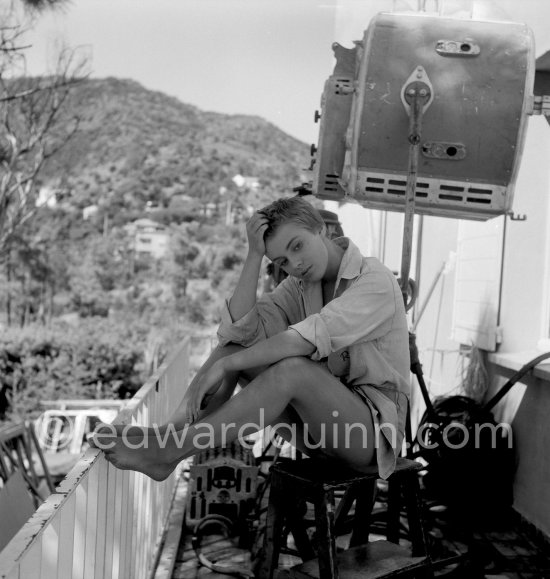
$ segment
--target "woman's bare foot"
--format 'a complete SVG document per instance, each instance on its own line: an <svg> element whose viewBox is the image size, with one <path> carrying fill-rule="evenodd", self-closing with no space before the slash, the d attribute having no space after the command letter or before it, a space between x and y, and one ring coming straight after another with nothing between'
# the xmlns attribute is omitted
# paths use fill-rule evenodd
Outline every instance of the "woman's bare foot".
<svg viewBox="0 0 550 579"><path fill-rule="evenodd" d="M100 434L107 435L131 437L154 436L162 435L167 432L173 432L176 427L172 424L156 425L152 427L118 424L100 423L95 427L94 432Z"/></svg>
<svg viewBox="0 0 550 579"><path fill-rule="evenodd" d="M145 474L155 480L160 481L165 480L173 471L181 460L186 457L183 450L183 446L185 439L185 431L180 432L181 438L171 437L160 437L157 432L149 436L147 428L133 427L132 433L137 434L139 428L140 435L136 436L118 435L112 430L101 429L90 438L90 446L103 450L106 459L117 468L123 470L134 470Z"/></svg>

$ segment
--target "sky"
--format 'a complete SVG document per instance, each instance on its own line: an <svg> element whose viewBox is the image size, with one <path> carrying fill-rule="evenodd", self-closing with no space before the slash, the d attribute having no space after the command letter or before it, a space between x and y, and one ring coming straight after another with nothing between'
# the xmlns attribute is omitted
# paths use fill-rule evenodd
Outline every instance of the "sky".
<svg viewBox="0 0 550 579"><path fill-rule="evenodd" d="M334 11L332 0L194 0L73 0L63 12L43 17L29 38L34 48L28 53L28 68L33 73L39 73L52 63L58 41L62 36L69 46L77 47L90 57L92 75L96 77L114 76L136 80L148 88L161 91L202 109L219 112L258 115L272 122L289 134L307 142L316 140L318 127L313 122L314 110L318 108L324 81L331 74L332 62L331 44L334 34Z"/></svg>
<svg viewBox="0 0 550 579"><path fill-rule="evenodd" d="M334 66L332 43L336 41L351 49L354 40L360 40L371 19L377 12L415 9L419 0L69 0L68 6L61 11L41 16L26 41L33 46L27 53L28 73L43 74L51 70L60 42L88 56L92 76L100 78L111 76L136 80L147 88L163 92L201 109L229 114L257 115L273 123L287 133L307 143L317 143L319 126L313 122L314 111L319 108L324 84ZM537 56L550 49L550 0L439 0L439 8L448 16L526 22L534 32ZM370 253L376 245L376 227L363 225L370 216L359 206L350 203L338 208L336 203L327 202L331 210L337 210L347 232L365 252ZM435 10L437 0L424 0L427 10Z"/></svg>
<svg viewBox="0 0 550 579"><path fill-rule="evenodd" d="M332 42L337 41L348 47L361 38L371 18L378 12L415 6L416 0L71 0L64 10L41 17L28 39L33 48L27 54L29 73L40 74L50 69L60 41L88 56L93 77L113 76L134 79L150 89L161 91L202 109L231 114L249 114L263 117L293 136L308 143L317 142L318 127L313 120L314 111L319 107L323 85L333 69ZM473 7L476 16L525 21L534 29L538 45L549 44L550 1L543 0L440 0L447 11ZM436 5L436 0L427 0L427 6Z"/></svg>

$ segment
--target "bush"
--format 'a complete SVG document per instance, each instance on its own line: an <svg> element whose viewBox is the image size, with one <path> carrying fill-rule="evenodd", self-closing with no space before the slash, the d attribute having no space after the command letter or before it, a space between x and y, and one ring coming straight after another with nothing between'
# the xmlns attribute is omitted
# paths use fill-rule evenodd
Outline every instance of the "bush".
<svg viewBox="0 0 550 579"><path fill-rule="evenodd" d="M136 391L145 380L143 359L148 328L136 326L122 327L107 319L89 318L79 321L78 326L59 323L53 327L29 326L23 329L9 329L0 336L0 378L1 382L0 415L19 420L35 416L40 412L40 400L69 398L78 399L104 399L124 398Z"/></svg>
<svg viewBox="0 0 550 579"><path fill-rule="evenodd" d="M242 255L236 252L231 250L227 250L221 258L221 263L223 268L227 270L234 270L235 266L239 265L243 263L243 259Z"/></svg>

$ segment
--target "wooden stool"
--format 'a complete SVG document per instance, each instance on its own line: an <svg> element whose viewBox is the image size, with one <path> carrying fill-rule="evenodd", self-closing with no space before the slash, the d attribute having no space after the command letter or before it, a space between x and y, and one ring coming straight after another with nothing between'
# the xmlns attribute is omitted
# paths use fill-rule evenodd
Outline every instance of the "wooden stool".
<svg viewBox="0 0 550 579"><path fill-rule="evenodd" d="M378 473L375 467L367 474L336 467L331 463L309 459L299 461L281 460L273 466L264 547L265 551L261 574L262 579L272 579L278 564L283 529L286 525L292 532L297 548L304 562L289 569L284 575L299 578L314 577L320 579L355 578L368 579L403 576L433 577L423 524L417 472L423 468L420 463L399 457L395 470L389 478L387 540L368 543L369 525L368 520L374 501ZM337 555L335 541L340 520L349 510L355 498L356 504L350 548ZM316 553L311 549L305 528L298 520L296 506L301 499L313 503L316 529ZM399 544L400 495L405 498L412 551ZM334 493L344 489L345 493L335 512Z"/></svg>

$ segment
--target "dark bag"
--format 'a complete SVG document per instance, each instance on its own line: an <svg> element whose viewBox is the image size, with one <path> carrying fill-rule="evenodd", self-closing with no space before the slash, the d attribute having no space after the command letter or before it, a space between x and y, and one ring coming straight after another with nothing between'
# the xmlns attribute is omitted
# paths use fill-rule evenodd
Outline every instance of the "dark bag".
<svg viewBox="0 0 550 579"><path fill-rule="evenodd" d="M428 464L423 480L428 495L442 502L459 515L478 520L493 518L505 512L512 502L512 487L515 465L511 425L497 424L492 413L474 400L463 395L437 398L433 404L437 421L430 423L426 412L421 420L417 434L417 452Z"/></svg>

